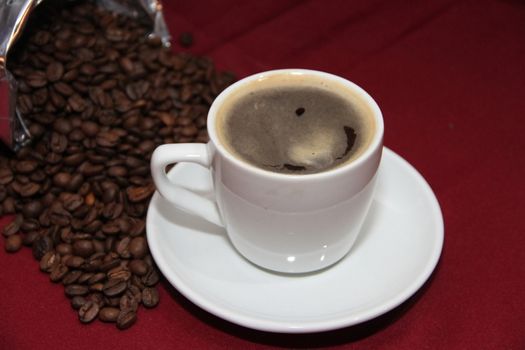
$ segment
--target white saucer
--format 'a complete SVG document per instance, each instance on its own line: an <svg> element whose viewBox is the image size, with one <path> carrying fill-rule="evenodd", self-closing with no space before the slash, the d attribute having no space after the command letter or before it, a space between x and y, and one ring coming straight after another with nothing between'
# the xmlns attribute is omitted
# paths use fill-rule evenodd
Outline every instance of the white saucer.
<svg viewBox="0 0 525 350"><path fill-rule="evenodd" d="M223 229L175 209L157 193L152 197L147 217L147 234L150 250L159 268L171 284L192 302L211 313L236 324L255 329L274 332L301 333L331 330L360 323L381 315L399 305L417 291L427 279L437 264L442 248L444 236L443 219L439 205L429 185L415 169L397 154L385 147L379 171L375 198L359 238L348 255L335 265L318 273L298 275L278 274L261 269L250 263L238 254L230 243ZM210 174L204 167L182 162L171 170L168 176L175 182L206 195L213 196Z"/></svg>

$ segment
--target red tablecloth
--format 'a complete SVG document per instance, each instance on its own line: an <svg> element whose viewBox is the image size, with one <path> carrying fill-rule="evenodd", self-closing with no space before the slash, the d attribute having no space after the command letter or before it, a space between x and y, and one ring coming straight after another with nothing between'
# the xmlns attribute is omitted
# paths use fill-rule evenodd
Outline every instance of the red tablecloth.
<svg viewBox="0 0 525 350"><path fill-rule="evenodd" d="M302 67L328 71L353 80L372 94L383 110L386 128L385 144L413 164L430 183L441 204L445 222L445 245L439 265L429 282L414 297L392 312L361 325L326 333L306 335L283 335L258 332L228 323L199 309L166 283L160 288L161 305L153 310L140 310L138 323L125 333L99 321L87 326L81 325L63 294L63 287L49 283L48 276L40 272L28 249L12 256L0 249L0 349L47 349L70 348L83 349L248 348L333 346L349 349L525 349L525 226L524 221L525 133L525 4L522 0L490 1L364 1L293 1L179 0L165 3L165 16L175 37L183 31L193 31L195 40L192 52L211 56L220 68L235 71L241 77L258 71L286 67Z"/></svg>

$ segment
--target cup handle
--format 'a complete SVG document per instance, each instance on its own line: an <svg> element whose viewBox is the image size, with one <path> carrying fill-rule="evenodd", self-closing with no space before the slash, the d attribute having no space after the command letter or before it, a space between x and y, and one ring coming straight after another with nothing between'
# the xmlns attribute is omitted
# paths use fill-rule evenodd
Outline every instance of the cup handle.
<svg viewBox="0 0 525 350"><path fill-rule="evenodd" d="M165 169L167 165L180 162L188 162L195 163L210 169L212 159L210 150L206 144L198 143L181 143L177 144L167 144L157 147L153 153L151 159L151 171L152 177L157 189L164 198L171 202L184 211L202 218L219 226L224 227L219 211L215 202L199 195L189 190L172 183L168 178Z"/></svg>

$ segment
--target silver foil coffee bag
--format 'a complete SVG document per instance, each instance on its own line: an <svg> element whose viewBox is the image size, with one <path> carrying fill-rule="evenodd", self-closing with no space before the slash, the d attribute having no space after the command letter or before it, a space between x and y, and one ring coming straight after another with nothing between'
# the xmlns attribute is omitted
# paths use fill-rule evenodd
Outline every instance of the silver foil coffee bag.
<svg viewBox="0 0 525 350"><path fill-rule="evenodd" d="M36 7L47 0L1 0L0 5L0 141L14 151L31 141L31 136L24 121L24 116L16 108L17 95L17 82L7 68L9 54L22 34ZM148 35L159 37L165 46L170 46L170 36L162 12L162 6L159 0L93 0L94 3L114 12L128 16L132 19L147 16L151 21L151 31ZM77 0L67 0L67 2L74 2Z"/></svg>

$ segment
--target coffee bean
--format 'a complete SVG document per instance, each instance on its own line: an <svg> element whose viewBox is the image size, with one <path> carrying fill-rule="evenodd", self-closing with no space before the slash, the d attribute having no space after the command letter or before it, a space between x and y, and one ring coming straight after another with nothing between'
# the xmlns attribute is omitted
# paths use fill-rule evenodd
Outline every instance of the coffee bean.
<svg viewBox="0 0 525 350"><path fill-rule="evenodd" d="M49 95L52 105L59 109L61 109L65 107L66 103L66 101L64 97L53 89L51 89Z"/></svg>
<svg viewBox="0 0 525 350"><path fill-rule="evenodd" d="M146 165L143 160L131 156L127 156L125 159L125 164L126 164L128 168L135 168Z"/></svg>
<svg viewBox="0 0 525 350"><path fill-rule="evenodd" d="M76 191L82 186L84 182L84 178L82 174L76 173L71 176L71 178L70 182L66 187L66 189L71 192L75 192Z"/></svg>
<svg viewBox="0 0 525 350"><path fill-rule="evenodd" d="M98 315L100 320L104 322L116 322L119 315L120 311L118 308L112 307L105 307L100 310L99 315Z"/></svg>
<svg viewBox="0 0 525 350"><path fill-rule="evenodd" d="M57 132L53 132L50 139L50 148L56 155L52 157L48 155L46 158L47 161L53 163L51 164L55 164L62 160L61 156L60 158L59 158L55 156L62 153L67 149L68 143L68 141L66 136L58 133Z"/></svg>
<svg viewBox="0 0 525 350"><path fill-rule="evenodd" d="M65 260L65 265L71 268L78 268L84 264L85 260L80 256L73 255L75 256L71 256L66 262Z"/></svg>
<svg viewBox="0 0 525 350"><path fill-rule="evenodd" d="M130 279L131 275L131 273L127 267L123 266L119 266L108 271L107 274L108 279L113 280L111 279L126 281Z"/></svg>
<svg viewBox="0 0 525 350"><path fill-rule="evenodd" d="M139 304L142 300L141 298L139 299L132 293L128 290L125 294L120 297L119 304L120 309L124 311L125 310L131 310L136 311L138 308Z"/></svg>
<svg viewBox="0 0 525 350"><path fill-rule="evenodd" d="M130 258L131 256L129 249L129 246L131 241L131 237L127 236L122 239L118 242L116 246L115 251L120 257L125 258Z"/></svg>
<svg viewBox="0 0 525 350"><path fill-rule="evenodd" d="M17 215L14 220L12 220L8 225L4 226L3 235L7 237L11 236L19 232L21 226L23 222L23 218L22 215Z"/></svg>
<svg viewBox="0 0 525 350"><path fill-rule="evenodd" d="M137 259L133 259L129 264L129 268L132 273L138 276L143 276L147 274L149 267L143 260Z"/></svg>
<svg viewBox="0 0 525 350"><path fill-rule="evenodd" d="M102 281L106 278L106 274L102 272L98 272L100 273L96 273L88 280L88 284L94 284Z"/></svg>
<svg viewBox="0 0 525 350"><path fill-rule="evenodd" d="M64 188L68 186L71 180L71 174L67 172L58 172L60 173L56 173L53 177L53 182L55 186L59 187Z"/></svg>
<svg viewBox="0 0 525 350"><path fill-rule="evenodd" d="M47 67L46 72L47 79L52 82L55 82L59 80L63 76L64 72L64 66L59 62L55 61L50 63Z"/></svg>
<svg viewBox="0 0 525 350"><path fill-rule="evenodd" d="M60 255L54 251L49 251L44 255L40 261L40 270L46 272L51 272L60 262Z"/></svg>
<svg viewBox="0 0 525 350"><path fill-rule="evenodd" d="M35 240L39 237L39 233L36 231L31 231L29 232L28 232L23 236L22 241L23 245L30 246L34 243ZM24 222L25 223L28 221Z"/></svg>
<svg viewBox="0 0 525 350"><path fill-rule="evenodd" d="M41 236L35 240L32 246L32 249L33 257L38 260L41 260L44 255L53 248L53 242L50 237L46 236Z"/></svg>
<svg viewBox="0 0 525 350"><path fill-rule="evenodd" d="M85 100L78 94L72 94L67 100L68 105L71 109L72 111L77 112L81 112L85 110L87 106Z"/></svg>
<svg viewBox="0 0 525 350"><path fill-rule="evenodd" d="M63 118L59 118L54 121L53 125L53 129L57 132L61 134L66 135L70 133L72 129L72 127L71 122L67 119Z"/></svg>
<svg viewBox="0 0 525 350"><path fill-rule="evenodd" d="M99 283L90 284L89 287L90 291L101 292L103 291L104 287L104 283L99 282Z"/></svg>
<svg viewBox="0 0 525 350"><path fill-rule="evenodd" d="M88 152L86 153L89 160L94 164L106 165L109 161L108 156L103 153L107 150L109 150L107 148L97 147L96 148L96 153L92 152ZM94 185L97 186L101 184L98 182Z"/></svg>
<svg viewBox="0 0 525 350"><path fill-rule="evenodd" d="M76 30L79 32L83 34L91 34L95 31L95 27L89 22L85 21L82 21L76 25Z"/></svg>
<svg viewBox="0 0 525 350"><path fill-rule="evenodd" d="M59 254L63 256L66 255L71 255L73 251L73 249L71 245L66 243L61 243L56 246L56 250Z"/></svg>
<svg viewBox="0 0 525 350"><path fill-rule="evenodd" d="M139 187L128 187L126 190L127 196L130 202L140 202L145 200L151 197L155 190L155 188L152 184L147 186Z"/></svg>
<svg viewBox="0 0 525 350"><path fill-rule="evenodd" d="M108 169L108 175L114 177L123 177L127 176L127 168L123 166L113 166L109 168Z"/></svg>
<svg viewBox="0 0 525 350"><path fill-rule="evenodd" d="M91 233L95 232L101 228L103 224L102 222L98 220L93 220L95 221L91 221L90 223L83 227L83 230L86 232ZM80 227L82 227L83 223L82 221Z"/></svg>
<svg viewBox="0 0 525 350"><path fill-rule="evenodd" d="M16 163L15 170L19 173L24 174L28 174L32 172L38 167L38 163L36 161L32 160L23 160Z"/></svg>
<svg viewBox="0 0 525 350"><path fill-rule="evenodd" d="M159 282L160 277L158 273L155 268L151 268L146 275L141 278L141 281L145 284L143 285L151 287L155 285Z"/></svg>
<svg viewBox="0 0 525 350"><path fill-rule="evenodd" d="M44 209L44 211L40 214L38 218L39 224L43 227L48 227L52 224L51 223L49 215L49 209Z"/></svg>
<svg viewBox="0 0 525 350"><path fill-rule="evenodd" d="M102 232L107 235L115 235L119 233L120 232L120 228L118 224L114 221L111 221L107 223L102 225Z"/></svg>
<svg viewBox="0 0 525 350"><path fill-rule="evenodd" d="M141 235L144 234L145 230L145 221L140 219L135 218L131 218L128 220L132 221L130 223L131 228L129 230L129 235L132 237L136 237Z"/></svg>
<svg viewBox="0 0 525 350"><path fill-rule="evenodd" d="M45 170L47 175L52 175L56 173L57 172L57 168L52 167L55 166L61 167L59 163L62 161L62 157L59 153L51 152L46 155L45 160L48 164L47 166L46 164ZM52 147L59 152L61 152L65 149L65 145L63 145L58 143L53 146ZM57 141L61 142L60 141L59 138ZM60 169L59 167L58 170Z"/></svg>
<svg viewBox="0 0 525 350"><path fill-rule="evenodd" d="M34 72L29 74L25 80L26 82L30 87L37 88L45 86L47 84L47 80L45 75L44 74L44 73L38 71L34 71Z"/></svg>
<svg viewBox="0 0 525 350"><path fill-rule="evenodd" d="M97 212L97 208L93 207L91 207L85 215L82 221L82 226L85 226L97 221L97 217L98 213ZM93 231L85 230L83 231L90 232L94 232L101 226L101 222L100 225L93 230ZM93 203L89 204L90 203L85 203L91 206L95 203L93 199Z"/></svg>
<svg viewBox="0 0 525 350"><path fill-rule="evenodd" d="M46 181L47 179L47 175L44 171L43 169L37 169L29 175L29 179L34 182L41 183Z"/></svg>
<svg viewBox="0 0 525 350"><path fill-rule="evenodd" d="M131 280L131 285L135 286L140 289L138 290L142 290L147 286L142 282L142 278L136 275L132 275Z"/></svg>
<svg viewBox="0 0 525 350"><path fill-rule="evenodd" d="M127 287L127 283L125 281L118 279L110 279L105 283L103 287L103 291L106 296L111 297L116 296L123 293L125 291Z"/></svg>
<svg viewBox="0 0 525 350"><path fill-rule="evenodd" d="M142 302L142 293L140 289L136 286L132 284L130 284L126 293L127 294L133 297L137 303L138 304Z"/></svg>
<svg viewBox="0 0 525 350"><path fill-rule="evenodd" d="M84 75L91 76L97 73L98 70L97 69L94 65L87 63L86 63L80 66L80 73Z"/></svg>
<svg viewBox="0 0 525 350"><path fill-rule="evenodd" d="M88 161L84 161L77 169L81 174L87 177L98 175L104 170L104 166L102 165L93 164Z"/></svg>
<svg viewBox="0 0 525 350"><path fill-rule="evenodd" d="M14 198L10 197L8 197L4 199L3 204L3 213L6 214L11 214L15 213L16 210L15 207L16 202Z"/></svg>
<svg viewBox="0 0 525 350"><path fill-rule="evenodd" d="M89 257L94 251L94 249L93 244L91 240L79 240L73 243L73 252L74 254L85 258L85 257Z"/></svg>
<svg viewBox="0 0 525 350"><path fill-rule="evenodd" d="M83 285L75 284L71 284L66 286L64 290L66 295L66 296L70 297L79 296L85 296L89 291L88 287Z"/></svg>
<svg viewBox="0 0 525 350"><path fill-rule="evenodd" d="M95 318L97 318L100 309L98 304L92 301L87 301L85 304L80 307L79 312L79 320L83 323L88 323L92 322Z"/></svg>
<svg viewBox="0 0 525 350"><path fill-rule="evenodd" d="M49 207L54 202L56 197L52 192L47 192L41 199L42 205L45 207Z"/></svg>
<svg viewBox="0 0 525 350"><path fill-rule="evenodd" d="M78 278L77 283L80 284L86 284L91 277L93 277L94 273L92 272L88 272L84 273Z"/></svg>
<svg viewBox="0 0 525 350"><path fill-rule="evenodd" d="M40 228L40 224L37 219L34 219L30 218L25 220L24 221L20 227L21 230L26 233L38 230Z"/></svg>
<svg viewBox="0 0 525 350"><path fill-rule="evenodd" d="M19 95L17 101L18 110L24 115L32 112L33 106L31 98L29 95ZM31 131L31 135L34 135L33 131L32 133Z"/></svg>
<svg viewBox="0 0 525 350"><path fill-rule="evenodd" d="M10 183L13 179L14 178L11 169L2 167L0 167L0 184L2 185L6 185Z"/></svg>
<svg viewBox="0 0 525 350"><path fill-rule="evenodd" d="M87 301L84 297L80 296L73 296L75 297L71 298L71 305L73 309L78 310L84 305L88 302Z"/></svg>
<svg viewBox="0 0 525 350"><path fill-rule="evenodd" d="M93 240L93 244L94 250L95 252L100 253L105 252L105 243L104 245L105 240L103 241L101 240L106 238L103 234L99 234L98 239ZM102 237L103 236L105 237ZM103 239L100 239L101 238Z"/></svg>
<svg viewBox="0 0 525 350"><path fill-rule="evenodd" d="M123 330L127 329L133 325L136 321L137 317L136 312L128 309L129 310L122 310L118 316L116 321L117 323L117 328L121 330Z"/></svg>
<svg viewBox="0 0 525 350"><path fill-rule="evenodd" d="M71 47L68 41L61 39L57 39L56 41L55 39L54 46L55 48L60 51L68 51Z"/></svg>
<svg viewBox="0 0 525 350"><path fill-rule="evenodd" d="M142 292L142 302L144 306L148 308L152 308L156 306L159 302L159 298L158 291L154 288L145 288Z"/></svg>
<svg viewBox="0 0 525 350"><path fill-rule="evenodd" d="M138 237L133 238L129 244L129 251L134 258L142 258L147 252L147 243L144 237L140 236Z"/></svg>
<svg viewBox="0 0 525 350"><path fill-rule="evenodd" d="M38 193L42 186L38 184L33 182L31 182L21 185L17 185L15 189L13 186L13 189L22 197L31 197L36 194Z"/></svg>
<svg viewBox="0 0 525 350"><path fill-rule="evenodd" d="M53 87L57 92L66 97L70 96L74 94L74 89L68 84L64 82L58 82L54 84Z"/></svg>
<svg viewBox="0 0 525 350"><path fill-rule="evenodd" d="M99 130L99 126L97 123L90 121L86 121L82 124L81 128L85 135L89 137L92 137L96 136Z"/></svg>
<svg viewBox="0 0 525 350"><path fill-rule="evenodd" d="M198 129L195 125L190 125L185 127L184 127L180 130L180 134L183 136L188 137L192 137L197 135L199 130Z"/></svg>
<svg viewBox="0 0 525 350"><path fill-rule="evenodd" d="M62 283L65 285L69 285L77 282L80 277L82 274L83 273L79 270L71 270L64 275L62 279ZM67 267L65 264L64 266L67 268Z"/></svg>
<svg viewBox="0 0 525 350"><path fill-rule="evenodd" d="M74 240L74 233L72 232L72 228L68 227L62 227L64 228L60 228L60 236L61 242L57 242L58 244L62 243L71 244ZM65 255L64 254L63 258L64 262L66 259L66 255L68 259L72 254L69 253Z"/></svg>
<svg viewBox="0 0 525 350"><path fill-rule="evenodd" d="M108 131L109 132L102 132L97 135L96 140L97 144L102 147L110 147L108 148L114 147L119 143L120 139L119 135L117 133Z"/></svg>
<svg viewBox="0 0 525 350"><path fill-rule="evenodd" d="M52 224L60 226L67 226L70 224L71 220L71 214L63 207L62 203L59 202L55 202L48 210L49 219Z"/></svg>
<svg viewBox="0 0 525 350"><path fill-rule="evenodd" d="M118 82L116 79L109 79L104 81L99 85L101 89L105 90L109 90L114 88L117 86Z"/></svg>
<svg viewBox="0 0 525 350"><path fill-rule="evenodd" d="M126 73L130 73L132 72L134 67L133 62L130 58L126 57L121 57L119 61L119 63L121 67Z"/></svg>
<svg viewBox="0 0 525 350"><path fill-rule="evenodd" d="M91 301L95 303L100 307L104 307L106 303L105 299L107 298L101 293L99 292L93 292L86 297L86 300Z"/></svg>
<svg viewBox="0 0 525 350"><path fill-rule="evenodd" d="M77 128L75 129L73 129L68 135L69 140L75 142L81 142L85 137L84 133L79 129Z"/></svg>
<svg viewBox="0 0 525 350"><path fill-rule="evenodd" d="M63 199L63 208L67 211L71 213L76 211L78 209L84 204L84 200L83 197L77 194L72 194L68 193L67 195L63 196L62 201Z"/></svg>
<svg viewBox="0 0 525 350"><path fill-rule="evenodd" d="M78 77L78 70L73 68L69 70L63 75L62 80L66 82L70 82L76 80ZM79 54L84 51L80 51L82 50L81 48L78 52Z"/></svg>
<svg viewBox="0 0 525 350"><path fill-rule="evenodd" d="M109 297L105 296L105 305L108 307L113 307L118 308L119 306L120 301L120 297Z"/></svg>
<svg viewBox="0 0 525 350"><path fill-rule="evenodd" d="M66 266L60 263L55 265L54 266L50 273L50 280L55 283L60 282L67 274L69 270ZM73 283L75 282L70 282Z"/></svg>
<svg viewBox="0 0 525 350"><path fill-rule="evenodd" d="M84 200L86 205L91 206L95 204L96 199L93 193L91 192L86 195Z"/></svg>
<svg viewBox="0 0 525 350"><path fill-rule="evenodd" d="M151 154L151 153L154 149L156 146L154 142L150 140L144 140L146 141L142 141L138 146L138 150L143 154Z"/></svg>
<svg viewBox="0 0 525 350"><path fill-rule="evenodd" d="M5 239L5 250L10 253L13 253L19 251L22 246L22 237L18 234L15 234L11 235Z"/></svg>
<svg viewBox="0 0 525 350"><path fill-rule="evenodd" d="M121 216L122 213L124 209L124 206L119 203L111 202L107 204L105 204L103 209L101 213L104 218L109 219L116 219ZM116 223L120 231L122 231L122 226L121 228L120 224Z"/></svg>
<svg viewBox="0 0 525 350"><path fill-rule="evenodd" d="M22 212L25 218L37 218L42 212L44 208L41 202L37 200L32 201L28 202L22 207Z"/></svg>

